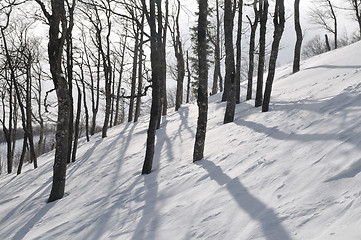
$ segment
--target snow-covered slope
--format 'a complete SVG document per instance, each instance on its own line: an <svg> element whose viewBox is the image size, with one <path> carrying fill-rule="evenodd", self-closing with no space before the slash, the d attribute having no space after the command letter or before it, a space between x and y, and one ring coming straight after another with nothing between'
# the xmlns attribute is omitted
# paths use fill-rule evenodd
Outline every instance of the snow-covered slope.
<svg viewBox="0 0 361 240"><path fill-rule="evenodd" d="M50 153L39 158L39 168L33 171L29 165L21 176L3 175L0 179L0 239L131 239L135 240L170 239L263 239L267 240L314 239L361 240L361 126L361 42L308 60L303 63L301 72L290 76L290 65L278 70L278 77L275 83L270 112L264 113L253 107L254 101L243 102L237 106L237 116L233 124L222 125L225 106L218 95L210 98L209 119L205 155L205 159L194 164L192 158L197 112L196 105L187 105L163 118L162 128L158 131L153 173L145 176L140 175L145 149L146 132L148 119L144 118L137 124L129 123L111 129L107 138L93 137L88 144L83 139L79 147L77 161L69 165L67 174L66 197L54 203L46 203L51 185L53 155Z"/></svg>

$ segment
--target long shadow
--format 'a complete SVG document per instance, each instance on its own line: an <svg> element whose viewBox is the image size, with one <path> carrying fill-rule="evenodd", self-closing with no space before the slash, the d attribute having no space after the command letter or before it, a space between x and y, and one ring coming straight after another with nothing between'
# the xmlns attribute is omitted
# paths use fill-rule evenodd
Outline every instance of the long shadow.
<svg viewBox="0 0 361 240"><path fill-rule="evenodd" d="M178 132L178 136L181 137L182 137L182 129L184 129L188 131L191 135L193 139L195 135L193 131L188 124L189 108L188 106L184 106L179 109L178 112L180 116L181 124L179 125Z"/></svg>
<svg viewBox="0 0 361 240"><path fill-rule="evenodd" d="M149 174L144 176L144 182L145 192L144 196L145 202L144 204L142 216L137 225L131 240L151 240L156 239L155 234L159 224L159 215L156 208L157 199L158 191L158 184L157 179L160 171L159 166L160 164L161 152L165 143L167 143L167 152L169 159L173 159L173 155L171 142L166 134L167 125L168 123L166 115L162 120L163 124L162 126L157 132L157 138L153 160L153 171Z"/></svg>
<svg viewBox="0 0 361 240"><path fill-rule="evenodd" d="M248 213L249 216L258 221L262 229L264 236L267 240L291 240L291 239L285 228L282 225L282 221L273 210L269 208L263 203L252 195L250 193L241 183L238 178L231 179L228 175L224 173L220 167L215 165L213 162L207 160L203 160L196 163L205 169L208 173L211 179L213 179L221 186L225 185L228 191L241 209Z"/></svg>
<svg viewBox="0 0 361 240"><path fill-rule="evenodd" d="M313 141L323 141L338 140L339 138L337 134L301 134L291 133L291 134L280 131L277 127L274 127L270 128L258 123L244 120L242 119L237 119L236 124L247 127L258 133L262 133L272 138L280 140L293 140L302 142Z"/></svg>
<svg viewBox="0 0 361 240"><path fill-rule="evenodd" d="M48 203L43 206L27 223L25 223L23 227L18 230L12 239L15 240L24 239L24 238L30 231L46 214L56 203L57 202L52 202L54 203ZM47 188L45 188L41 195L46 194L44 193L50 190Z"/></svg>
<svg viewBox="0 0 361 240"><path fill-rule="evenodd" d="M108 185L109 189L108 190L109 194L103 199L97 203L100 206L106 206L101 216L95 220L100 223L94 229L97 232L90 231L87 235L86 239L100 239L102 236L109 220L111 219L114 209L119 208L123 199L121 195L117 196L110 194L115 190L120 187L109 183ZM112 142L108 147L109 151L110 151L119 145L123 147L120 150L120 155L119 153L117 164L113 168L115 169L113 178L110 183L115 183L119 177L120 171L123 161L126 152L130 144L134 130L138 123L132 123L132 127L126 137L127 138L123 138L119 137ZM108 150L103 155L99 157L99 161L102 161L105 156L106 158ZM124 140L121 144L118 144L119 139ZM112 203L112 206L107 204ZM128 128L129 124L125 127ZM121 131L125 133L125 130Z"/></svg>
<svg viewBox="0 0 361 240"><path fill-rule="evenodd" d="M330 69L357 69L361 68L361 65L316 65L318 66L309 67L304 69L304 70L313 69L323 68Z"/></svg>

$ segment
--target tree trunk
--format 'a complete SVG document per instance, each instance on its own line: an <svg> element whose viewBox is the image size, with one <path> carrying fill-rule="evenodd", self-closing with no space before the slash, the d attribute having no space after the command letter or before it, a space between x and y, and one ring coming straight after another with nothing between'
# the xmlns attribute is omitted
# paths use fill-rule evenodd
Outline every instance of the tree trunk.
<svg viewBox="0 0 361 240"><path fill-rule="evenodd" d="M175 55L177 62L177 84L176 99L175 110L178 111L183 101L183 85L185 74L185 65L183 51L182 43L180 34L179 19L180 9L181 7L180 0L178 0L178 5L176 17L175 22L175 28L172 35L175 54Z"/></svg>
<svg viewBox="0 0 361 240"><path fill-rule="evenodd" d="M243 0L239 0L238 3L238 27L237 32L236 51L236 72L235 76L236 90L236 104L239 104L240 102L240 93L241 73L241 54L242 50L241 48L242 30L242 26L243 6Z"/></svg>
<svg viewBox="0 0 361 240"><path fill-rule="evenodd" d="M137 69L138 65L139 39L139 29L137 29L137 31L135 35L135 42L133 52L134 53L133 60L132 74L131 81L131 88L129 102L128 122L132 122L133 121L134 103L135 98L136 86Z"/></svg>
<svg viewBox="0 0 361 240"><path fill-rule="evenodd" d="M78 95L77 104L77 110L75 122L74 137L74 141L72 153L71 160L73 162L75 162L76 158L78 143L80 132L80 123L81 107L82 95L81 90L78 84L79 83L75 83L77 84Z"/></svg>
<svg viewBox="0 0 361 240"><path fill-rule="evenodd" d="M224 24L225 43L226 57L225 61L226 69L226 73L225 82L228 83L228 90L226 88L225 91L228 91L227 97L227 104L224 119L224 124L231 122L233 122L234 118L235 109L236 101L236 77L234 57L233 38L233 19L234 17L232 9L232 0L225 0Z"/></svg>
<svg viewBox="0 0 361 240"><path fill-rule="evenodd" d="M21 154L18 167L17 171L17 175L21 174L22 169L23 165L26 152L27 141L27 137L25 133L24 135L23 141L23 145Z"/></svg>
<svg viewBox="0 0 361 240"><path fill-rule="evenodd" d="M251 20L247 15L247 17L249 21L251 30L250 35L249 55L249 66L247 78L248 78L247 91L247 93L246 100L250 100L252 98L253 84L254 61L255 45L255 37L259 19L259 12L257 8L257 2L258 1L254 0L253 5L254 13L255 15L253 23Z"/></svg>
<svg viewBox="0 0 361 240"><path fill-rule="evenodd" d="M198 58L199 76L198 97L197 101L198 107L198 112L197 129L196 133L194 149L193 158L193 162L203 159L205 143L207 123L208 107L208 79L207 56L207 41L206 37L207 27L207 19L208 5L207 0L198 0L199 7L198 24Z"/></svg>
<svg viewBox="0 0 361 240"><path fill-rule="evenodd" d="M162 74L163 62L159 60L162 56L162 48L163 50L161 30L159 33L159 27L157 32L156 24L155 7L155 1L149 0L150 12L148 16L148 23L151 30L151 34L150 38L151 42L151 56L152 78L152 101L149 126L147 133L146 151L145 158L142 170L142 174L147 174L151 173L153 161L155 144L155 139L156 131L161 111L161 106L160 95L161 97L160 85L162 85ZM145 0L142 0L143 6L143 10L147 11ZM160 8L158 6L158 16L161 16ZM160 0L157 4L161 4Z"/></svg>
<svg viewBox="0 0 361 240"><path fill-rule="evenodd" d="M220 80L219 75L220 77L220 26L219 7L219 0L216 0L216 25L217 23L216 30L216 38L214 54L215 60L214 73L213 78L212 95L216 94L218 91L218 80Z"/></svg>
<svg viewBox="0 0 361 240"><path fill-rule="evenodd" d="M47 12L44 3L39 0L36 0L41 7L50 24L49 33L48 53L49 59L50 69L58 101L58 114L56 136L56 144L55 157L53 169L53 180L52 187L48 202L51 202L59 199L63 197L65 188L67 157L69 145L68 143L69 137L69 103L70 105L68 84L61 69L62 55L64 44L67 25L66 20L64 4L64 0L55 0L51 1L52 16Z"/></svg>
<svg viewBox="0 0 361 240"><path fill-rule="evenodd" d="M126 32L123 45L122 48L121 57L121 61L119 73L119 77L117 91L116 104L115 111L114 124L115 126L119 124L119 111L121 96L122 92L121 94L122 89L121 86L121 81L123 76L124 64L125 55L127 36L127 30Z"/></svg>
<svg viewBox="0 0 361 240"><path fill-rule="evenodd" d="M300 0L295 0L294 5L294 20L296 36L296 41L294 53L293 69L293 73L299 72L300 68L301 48L302 44L303 37L302 35L302 31L300 23L300 17L299 6Z"/></svg>
<svg viewBox="0 0 361 240"><path fill-rule="evenodd" d="M191 81L191 74L189 64L189 59L188 50L186 53L187 60L186 60L187 76L187 88L186 103L189 103L190 99L190 93L191 89L190 91Z"/></svg>
<svg viewBox="0 0 361 240"><path fill-rule="evenodd" d="M145 16L143 12L142 16L140 33L139 52L138 74L138 85L137 89L136 106L135 111L134 122L137 122L140 115L141 103L142 100L141 99L143 83L143 51L144 31L144 20Z"/></svg>
<svg viewBox="0 0 361 240"><path fill-rule="evenodd" d="M331 51L331 47L329 41L328 36L329 35L325 34L325 42L327 51Z"/></svg>
<svg viewBox="0 0 361 240"><path fill-rule="evenodd" d="M257 81L256 96L255 103L255 107L258 107L262 105L263 87L263 78L264 72L265 58L266 32L266 28L268 13L268 0L260 0L259 4L260 20L260 29L259 50L259 55L258 68Z"/></svg>
<svg viewBox="0 0 361 240"><path fill-rule="evenodd" d="M267 78L266 83L264 98L262 106L262 112L266 112L269 110L269 106L272 88L272 86L275 74L276 64L279 48L281 38L284 30L285 20L284 4L284 0L276 0L276 4L275 9L273 23L274 21L274 35L273 40L269 65L269 69Z"/></svg>

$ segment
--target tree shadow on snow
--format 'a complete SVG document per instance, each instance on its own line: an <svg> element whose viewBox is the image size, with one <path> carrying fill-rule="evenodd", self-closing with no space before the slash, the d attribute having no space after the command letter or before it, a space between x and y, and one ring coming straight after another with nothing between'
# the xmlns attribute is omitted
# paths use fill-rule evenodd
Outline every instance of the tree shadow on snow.
<svg viewBox="0 0 361 240"><path fill-rule="evenodd" d="M332 69L357 69L361 68L361 65L316 65L318 66L309 67L304 69L304 70L315 69L321 68Z"/></svg>
<svg viewBox="0 0 361 240"><path fill-rule="evenodd" d="M267 240L291 240L291 239L285 228L281 224L282 221L273 210L269 208L263 203L258 199L253 196L241 183L238 178L231 179L228 175L224 173L220 167L215 165L213 162L207 160L203 160L196 163L204 168L208 173L210 178L217 182L219 186L225 185L228 191L241 209L247 213L253 219L258 221L262 229L264 236Z"/></svg>

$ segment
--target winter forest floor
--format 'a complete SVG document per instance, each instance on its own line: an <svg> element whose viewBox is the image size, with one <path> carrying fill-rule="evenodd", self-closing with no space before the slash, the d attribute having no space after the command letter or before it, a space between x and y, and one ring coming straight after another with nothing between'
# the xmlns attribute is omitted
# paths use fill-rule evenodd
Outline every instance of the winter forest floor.
<svg viewBox="0 0 361 240"><path fill-rule="evenodd" d="M39 168L33 171L30 166L25 166L24 173L19 176L13 174L0 176L0 239L95 239L167 240L172 239L223 239L306 240L315 239L359 240L361 235L361 93L361 41L347 47L312 58L303 62L301 72L291 75L290 65L278 69L269 113L261 113L261 109L253 107L254 101L243 102L237 106L235 122L226 125L222 124L226 104L220 102L220 95L212 96L210 100L205 159L194 164L192 158L197 112L197 105L185 105L177 112L171 111L163 120L162 126L157 135L153 172L145 177L140 174L144 156L148 118L142 118L137 124L129 123L110 129L107 138L102 139L100 135L94 136L88 144L83 138L80 143L76 162L69 164L67 174L66 197L53 203L45 203L50 192L52 175L53 151L39 158Z"/></svg>

